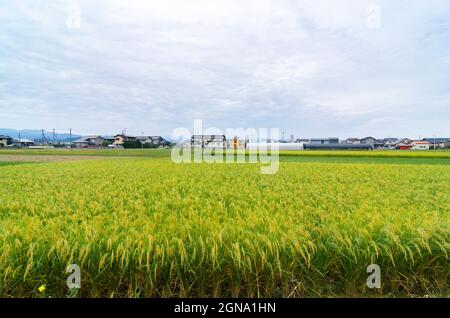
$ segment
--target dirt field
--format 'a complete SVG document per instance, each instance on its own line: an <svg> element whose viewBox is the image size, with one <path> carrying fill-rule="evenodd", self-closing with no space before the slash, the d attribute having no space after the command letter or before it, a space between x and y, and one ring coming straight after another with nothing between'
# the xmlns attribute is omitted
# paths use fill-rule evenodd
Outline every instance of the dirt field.
<svg viewBox="0 0 450 318"><path fill-rule="evenodd" d="M0 162L61 162L65 161L86 160L92 160L105 159L105 157L85 156L63 156L51 155L47 156L43 155L38 155L34 156L32 155L28 156L18 155L0 155Z"/></svg>

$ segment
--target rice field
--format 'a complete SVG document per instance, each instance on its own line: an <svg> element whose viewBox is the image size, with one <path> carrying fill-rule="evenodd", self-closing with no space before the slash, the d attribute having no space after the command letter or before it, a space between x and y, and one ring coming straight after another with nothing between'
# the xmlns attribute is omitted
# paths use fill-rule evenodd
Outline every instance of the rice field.
<svg viewBox="0 0 450 318"><path fill-rule="evenodd" d="M449 296L450 210L450 166L446 163L431 165L366 164L310 162L283 162L276 175L261 175L258 165L242 164L174 164L170 160L142 158L110 158L102 160L46 163L0 166L0 297L63 297L68 295L66 266L77 263L81 269L81 287L77 297L332 297L336 296L367 297ZM367 289L368 264L378 264L383 272L381 289ZM41 285L47 286L44 293L38 290Z"/></svg>
<svg viewBox="0 0 450 318"><path fill-rule="evenodd" d="M170 158L171 153L171 149L78 149L32 149L0 149L0 159L2 155L27 156L33 155L38 156L88 156L111 157L134 157L157 158ZM406 150L381 150L367 151L355 150L351 151L345 150L314 150L292 151L279 151L279 157L327 157L354 158L407 158L446 159L450 160L450 150L447 149L443 150L418 151ZM228 152L233 152L233 150L228 150Z"/></svg>
<svg viewBox="0 0 450 318"><path fill-rule="evenodd" d="M409 150L373 150L369 151L349 150L307 150L305 151L280 151L280 156L304 156L327 157L345 157L356 158L360 157L383 158L429 158L450 159L450 151L446 150L427 150L429 151L419 150L415 151Z"/></svg>
<svg viewBox="0 0 450 318"><path fill-rule="evenodd" d="M169 149L100 149L84 149L80 148L68 149L63 148L47 149L0 149L0 159L2 155L25 156L87 156L110 157L132 157L165 158L169 158L171 150Z"/></svg>

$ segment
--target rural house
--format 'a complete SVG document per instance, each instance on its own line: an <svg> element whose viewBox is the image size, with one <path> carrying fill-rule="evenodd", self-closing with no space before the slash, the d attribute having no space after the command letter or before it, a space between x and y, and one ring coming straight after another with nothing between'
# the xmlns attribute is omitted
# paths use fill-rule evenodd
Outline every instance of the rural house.
<svg viewBox="0 0 450 318"><path fill-rule="evenodd" d="M412 147L412 143L413 141L407 138L403 138L405 139L398 140L395 144L395 149L406 150L410 150Z"/></svg>
<svg viewBox="0 0 450 318"><path fill-rule="evenodd" d="M384 146L384 142L373 137L366 137L360 140L360 144L370 145L371 147L375 149L380 148Z"/></svg>
<svg viewBox="0 0 450 318"><path fill-rule="evenodd" d="M149 136L149 141L152 141L149 143L155 144L161 146L168 146L170 143L162 137L160 136Z"/></svg>
<svg viewBox="0 0 450 318"><path fill-rule="evenodd" d="M431 145L432 146L436 148L450 148L450 138L437 137L433 137L431 138L425 138L421 139L424 141L428 141Z"/></svg>
<svg viewBox="0 0 450 318"><path fill-rule="evenodd" d="M439 143L438 147L441 148L450 148L450 139L447 141L443 141Z"/></svg>
<svg viewBox="0 0 450 318"><path fill-rule="evenodd" d="M357 138L348 138L341 143L346 144L360 144L361 142L361 140Z"/></svg>
<svg viewBox="0 0 450 318"><path fill-rule="evenodd" d="M412 148L410 149L417 150L429 150L430 148L431 143L427 141L425 141L421 140L423 141L414 141L412 144Z"/></svg>
<svg viewBox="0 0 450 318"><path fill-rule="evenodd" d="M104 140L101 136L84 136L86 137L82 137L77 140L76 140L72 143L77 147L83 148L90 147L97 147L101 146Z"/></svg>
<svg viewBox="0 0 450 318"><path fill-rule="evenodd" d="M224 135L192 135L191 138L191 147L194 148L226 148L227 146L226 136Z"/></svg>
<svg viewBox="0 0 450 318"><path fill-rule="evenodd" d="M384 138L383 140L384 144L384 148L386 149L390 149L391 150L396 149L396 145L399 140L400 139L394 138Z"/></svg>
<svg viewBox="0 0 450 318"><path fill-rule="evenodd" d="M13 138L10 137L5 135L0 135L0 147L5 147L11 144Z"/></svg>
<svg viewBox="0 0 450 318"><path fill-rule="evenodd" d="M25 139L21 138L22 139L13 139L13 144L16 146L23 147L27 147L34 146L35 142L34 141L29 139Z"/></svg>
<svg viewBox="0 0 450 318"><path fill-rule="evenodd" d="M131 136L127 136L123 134L119 134L115 136L114 137L114 142L113 144L117 146L123 146L124 142L131 141L135 141L138 139L135 137Z"/></svg>
<svg viewBox="0 0 450 318"><path fill-rule="evenodd" d="M168 146L170 143L162 137L160 136L139 136L135 138L137 140L144 144L148 144L160 146Z"/></svg>

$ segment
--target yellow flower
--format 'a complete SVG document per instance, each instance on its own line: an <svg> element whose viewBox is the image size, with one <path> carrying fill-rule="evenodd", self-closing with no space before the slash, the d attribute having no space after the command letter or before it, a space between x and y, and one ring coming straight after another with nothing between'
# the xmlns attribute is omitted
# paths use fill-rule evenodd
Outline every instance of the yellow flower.
<svg viewBox="0 0 450 318"><path fill-rule="evenodd" d="M46 289L46 285L42 285L38 288L39 292L43 293Z"/></svg>

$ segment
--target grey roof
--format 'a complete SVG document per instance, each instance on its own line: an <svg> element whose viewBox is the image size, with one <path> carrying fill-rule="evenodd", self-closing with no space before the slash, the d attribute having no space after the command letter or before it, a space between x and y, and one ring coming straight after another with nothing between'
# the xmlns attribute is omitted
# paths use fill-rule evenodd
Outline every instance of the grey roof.
<svg viewBox="0 0 450 318"><path fill-rule="evenodd" d="M100 136L84 136L74 141L74 143L79 143L88 142L91 140L89 139L94 139L99 138L104 139Z"/></svg>
<svg viewBox="0 0 450 318"><path fill-rule="evenodd" d="M340 150L350 149L354 149L367 150L372 149L372 146L371 146L367 144L304 144L304 149L319 150L342 149Z"/></svg>
<svg viewBox="0 0 450 318"><path fill-rule="evenodd" d="M25 139L21 138L22 139L14 139L13 138L14 142L29 143L34 143L34 141L29 139Z"/></svg>
<svg viewBox="0 0 450 318"><path fill-rule="evenodd" d="M325 140L339 140L339 138L337 137L330 137L326 138L313 138L309 139L312 141Z"/></svg>
<svg viewBox="0 0 450 318"><path fill-rule="evenodd" d="M400 138L402 139L398 139L395 143L395 144L406 143L404 142L408 143L410 143L413 141L408 138Z"/></svg>
<svg viewBox="0 0 450 318"><path fill-rule="evenodd" d="M114 136L114 138L120 136L126 138L136 139L136 137L135 136L131 136L122 134L118 134Z"/></svg>
<svg viewBox="0 0 450 318"><path fill-rule="evenodd" d="M226 136L224 135L192 135L191 140L192 141L200 141L200 140L209 142L216 141L224 141L226 140Z"/></svg>
<svg viewBox="0 0 450 318"><path fill-rule="evenodd" d="M192 135L192 137L199 137L208 138L215 137L219 137L221 138L226 136L224 135Z"/></svg>
<svg viewBox="0 0 450 318"><path fill-rule="evenodd" d="M139 140L146 140L150 138L150 136L136 136L136 139Z"/></svg>
<svg viewBox="0 0 450 318"><path fill-rule="evenodd" d="M145 141L149 139L152 141L165 141L165 139L161 136L137 136L136 139L139 140Z"/></svg>
<svg viewBox="0 0 450 318"><path fill-rule="evenodd" d="M440 137L433 138L435 137L431 138L424 138L421 140L427 141L431 143L437 142L436 143L446 142L450 141L450 138Z"/></svg>

